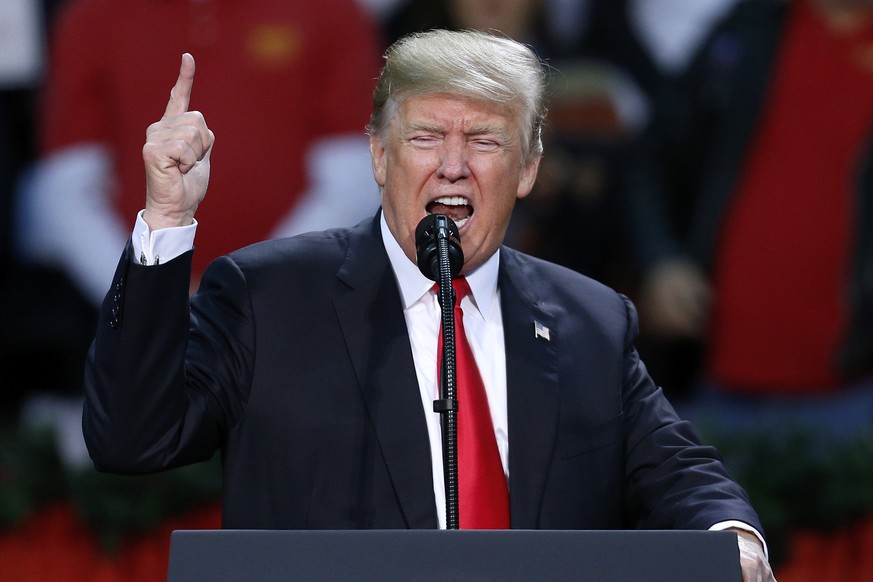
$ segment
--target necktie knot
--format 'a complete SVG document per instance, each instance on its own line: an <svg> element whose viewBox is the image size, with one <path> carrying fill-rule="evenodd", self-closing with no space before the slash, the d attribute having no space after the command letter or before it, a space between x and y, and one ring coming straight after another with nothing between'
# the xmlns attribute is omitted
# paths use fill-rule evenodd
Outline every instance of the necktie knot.
<svg viewBox="0 0 873 582"><path fill-rule="evenodd" d="M471 288L465 277L453 279L452 285L455 295L455 310L459 309L460 303L464 297L472 294ZM440 286L435 282L431 289L435 294L439 295Z"/></svg>
<svg viewBox="0 0 873 582"><path fill-rule="evenodd" d="M465 277L459 277L452 280L452 285L456 293L462 296L466 296L466 295L471 293L471 289ZM438 293L440 287L438 283L434 283L431 290Z"/></svg>

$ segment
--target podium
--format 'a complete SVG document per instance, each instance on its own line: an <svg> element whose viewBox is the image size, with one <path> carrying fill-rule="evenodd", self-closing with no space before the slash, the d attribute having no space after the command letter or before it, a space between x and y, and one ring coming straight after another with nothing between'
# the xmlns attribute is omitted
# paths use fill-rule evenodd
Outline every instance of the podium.
<svg viewBox="0 0 873 582"><path fill-rule="evenodd" d="M666 582L738 582L741 578L736 533L721 531L595 531L511 530L502 531L444 530L291 531L287 530L176 530L171 535L168 582L225 582L247 580L262 582L319 581L511 582L515 581Z"/></svg>

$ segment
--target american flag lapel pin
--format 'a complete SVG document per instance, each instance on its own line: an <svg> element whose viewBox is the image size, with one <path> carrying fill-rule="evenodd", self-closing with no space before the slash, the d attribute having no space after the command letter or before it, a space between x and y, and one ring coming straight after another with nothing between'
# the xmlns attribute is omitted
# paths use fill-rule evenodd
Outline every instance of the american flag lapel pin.
<svg viewBox="0 0 873 582"><path fill-rule="evenodd" d="M541 338L547 341L550 341L550 333L548 328L541 323L535 320L534 322L535 338Z"/></svg>

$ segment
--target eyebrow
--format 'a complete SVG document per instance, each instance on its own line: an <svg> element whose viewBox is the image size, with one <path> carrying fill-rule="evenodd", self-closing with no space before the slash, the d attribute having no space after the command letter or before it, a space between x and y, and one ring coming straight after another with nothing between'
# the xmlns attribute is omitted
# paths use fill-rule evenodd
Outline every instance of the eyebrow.
<svg viewBox="0 0 873 582"><path fill-rule="evenodd" d="M471 128L472 129L465 134L475 136L480 135L493 134L501 138L505 141L509 141L510 137L502 127L489 124Z"/></svg>
<svg viewBox="0 0 873 582"><path fill-rule="evenodd" d="M415 131L424 131L436 133L442 133L442 129L436 125L431 123L425 122L406 122L402 128L404 132Z"/></svg>

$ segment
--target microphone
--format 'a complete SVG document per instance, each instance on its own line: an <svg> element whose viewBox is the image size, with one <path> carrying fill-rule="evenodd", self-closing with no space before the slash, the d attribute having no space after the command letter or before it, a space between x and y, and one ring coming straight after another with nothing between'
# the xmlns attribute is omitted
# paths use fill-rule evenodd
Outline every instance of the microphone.
<svg viewBox="0 0 873 582"><path fill-rule="evenodd" d="M416 228L415 237L417 256L417 264L423 275L432 280L439 282L440 274L440 240L445 242L450 273L453 279L460 271L464 262L463 252L461 248L459 231L455 223L445 215L439 214L431 214L422 219Z"/></svg>
<svg viewBox="0 0 873 582"><path fill-rule="evenodd" d="M442 360L440 366L440 398L434 401L434 411L441 414L443 446L443 458L446 499L446 529L459 530L457 434L457 405L455 383L456 376L454 303L455 297L451 280L459 273L464 262L457 225L444 214L427 215L417 226L415 235L417 264L423 275L439 284L438 296L441 312Z"/></svg>

